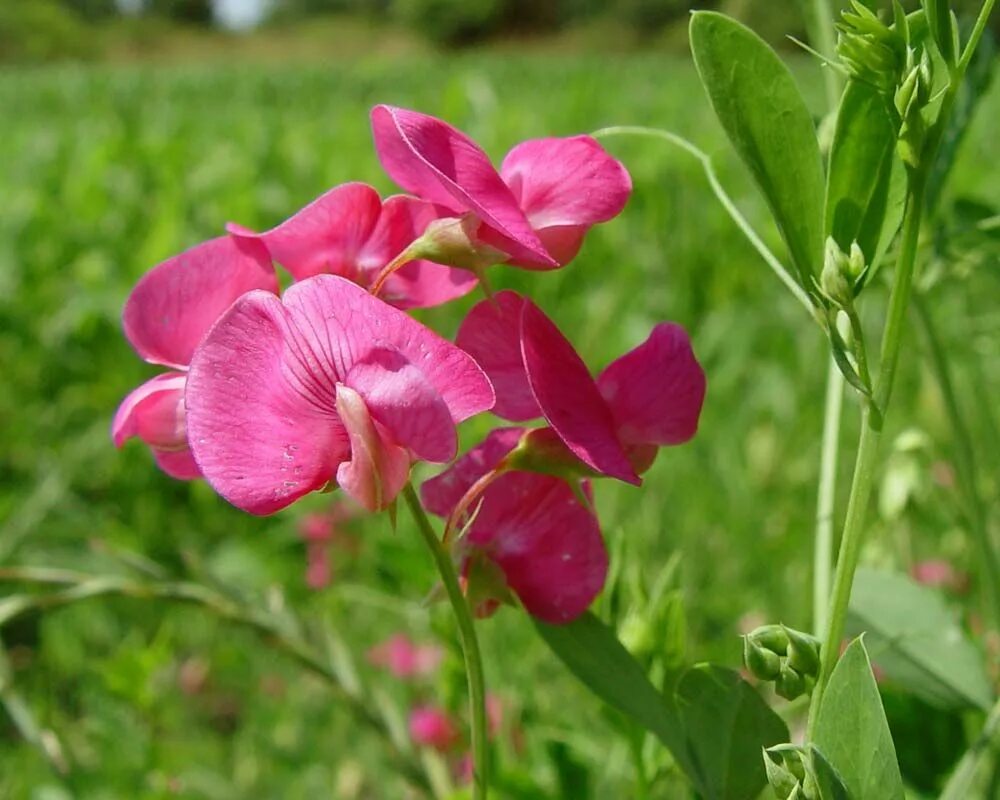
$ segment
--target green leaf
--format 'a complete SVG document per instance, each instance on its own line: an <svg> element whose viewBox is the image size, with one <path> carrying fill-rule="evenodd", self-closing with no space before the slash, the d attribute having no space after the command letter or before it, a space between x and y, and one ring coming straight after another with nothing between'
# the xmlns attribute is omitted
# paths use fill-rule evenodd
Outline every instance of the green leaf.
<svg viewBox="0 0 1000 800"><path fill-rule="evenodd" d="M679 717L668 701L649 680L642 667L623 646L612 629L589 612L565 625L551 625L535 620L536 629L553 652L582 683L599 698L658 737L671 752L680 765L690 774L690 762L687 758Z"/></svg>
<svg viewBox="0 0 1000 800"><path fill-rule="evenodd" d="M819 800L852 800L842 778L826 757L814 745L810 745L809 749L818 792L819 792Z"/></svg>
<svg viewBox="0 0 1000 800"><path fill-rule="evenodd" d="M904 790L893 743L869 659L861 638L852 642L836 665L822 699L817 717L814 743L841 778L852 800L904 800Z"/></svg>
<svg viewBox="0 0 1000 800"><path fill-rule="evenodd" d="M702 11L694 13L690 25L690 39L696 67L715 111L731 143L751 173L767 202L785 241L804 287L810 291L822 261L824 181L822 164L813 122L789 70L769 46L747 27L722 14Z"/></svg>
<svg viewBox="0 0 1000 800"><path fill-rule="evenodd" d="M937 591L921 586L902 574L860 568L855 577L848 620L848 631L853 634L867 632L866 640L875 661L888 677L934 706L945 709L960 709L972 706L987 709L992 705L993 696L982 655L963 633L956 620Z"/></svg>
<svg viewBox="0 0 1000 800"><path fill-rule="evenodd" d="M832 236L843 251L848 252L853 241L857 241L869 265L865 280L872 275L901 223L904 209L901 201L905 194L905 175L897 169L895 185L902 183L903 193L893 190L897 132L882 96L873 87L858 81L851 81L846 88L839 107L831 151L826 190L825 232Z"/></svg>
<svg viewBox="0 0 1000 800"><path fill-rule="evenodd" d="M789 733L786 725L771 709L756 691L733 670L705 663L689 669L678 683L675 698L683 723L691 763L694 771L693 781L705 798L724 800L752 800L757 797L767 781L764 761L761 756L762 748L788 741Z"/></svg>
<svg viewBox="0 0 1000 800"><path fill-rule="evenodd" d="M950 8L950 0L924 0L924 7L931 34L942 58L947 65L954 66L957 62L956 31L955 21Z"/></svg>

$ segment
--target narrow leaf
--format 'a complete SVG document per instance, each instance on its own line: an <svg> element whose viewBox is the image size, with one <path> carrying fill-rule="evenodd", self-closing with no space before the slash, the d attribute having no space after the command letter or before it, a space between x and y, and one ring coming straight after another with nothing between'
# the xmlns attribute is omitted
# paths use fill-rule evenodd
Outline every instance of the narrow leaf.
<svg viewBox="0 0 1000 800"><path fill-rule="evenodd" d="M836 665L822 699L816 723L815 744L841 778L852 800L904 800L904 790L893 743L878 690L865 647L860 638L852 642Z"/></svg>
<svg viewBox="0 0 1000 800"><path fill-rule="evenodd" d="M822 260L824 180L822 164L812 118L790 72L774 51L751 30L727 16L713 12L695 12L690 25L690 39L696 67L714 109L730 141L764 195L799 273L800 282L809 291Z"/></svg>
<svg viewBox="0 0 1000 800"><path fill-rule="evenodd" d="M873 658L888 677L932 705L948 710L976 707L987 709L992 705L993 695L981 653L968 639L937 591L921 586L902 574L861 568L856 575L851 598L848 630L853 634L864 632Z"/></svg>
<svg viewBox="0 0 1000 800"><path fill-rule="evenodd" d="M925 0L924 6L931 34L942 58L947 65L954 66L957 62L957 54L955 46L955 34L954 19L950 7L950 0Z"/></svg>
<svg viewBox="0 0 1000 800"><path fill-rule="evenodd" d="M810 744L810 754L820 800L852 800L840 775L818 748Z"/></svg>
<svg viewBox="0 0 1000 800"><path fill-rule="evenodd" d="M756 691L734 671L719 666L704 664L689 669L681 679L676 690L676 703L682 719L691 763L697 776L694 782L704 797L722 800L754 800L767 783L765 765L761 756L762 748L788 741L789 733L786 725L770 708Z"/></svg>

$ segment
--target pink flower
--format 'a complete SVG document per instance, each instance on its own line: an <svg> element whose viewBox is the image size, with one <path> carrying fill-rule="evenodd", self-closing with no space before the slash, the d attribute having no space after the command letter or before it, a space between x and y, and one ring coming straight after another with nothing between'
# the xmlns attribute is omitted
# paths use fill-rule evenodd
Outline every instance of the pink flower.
<svg viewBox="0 0 1000 800"><path fill-rule="evenodd" d="M423 705L414 708L410 713L409 722L409 728L411 737L415 743L421 746L429 747L443 753L447 752L455 748L460 739L460 734L456 723L448 712L438 707L429 705Z"/></svg>
<svg viewBox="0 0 1000 800"><path fill-rule="evenodd" d="M954 567L951 563L943 559L928 559L915 563L911 569L911 575L916 582L933 588L944 589L954 593L962 593L968 588L968 576Z"/></svg>
<svg viewBox="0 0 1000 800"><path fill-rule="evenodd" d="M210 484L227 500L250 513L269 514L287 506L300 497L334 482L367 510L382 509L391 503L407 480L413 459L442 463L453 459L457 448L456 423L493 406L492 385L471 357L400 311L380 301L349 280L334 275L320 275L292 285L281 300L266 292L250 292L239 299L220 319L201 343L192 361L186 392L188 436L196 461Z"/></svg>
<svg viewBox="0 0 1000 800"><path fill-rule="evenodd" d="M137 437L149 445L160 468L173 477L181 479L196 479L200 473L188 447L184 396L187 367L200 340L218 318L238 297L250 290L278 291L277 280L267 253L257 242L239 237L225 236L202 243L156 266L141 279L127 299L123 314L123 325L126 336L139 355L148 362L169 367L173 370L157 376L138 387L124 399L114 417L111 433L116 446L121 447L128 438Z"/></svg>
<svg viewBox="0 0 1000 800"><path fill-rule="evenodd" d="M273 259L283 265L297 281L320 274L340 275L367 289L386 265L424 231L429 223L442 214L431 204L408 196L393 196L382 202L374 187L354 182L332 188L271 230L259 234L231 223L230 230L263 243ZM399 308L433 306L466 294L474 288L477 279L470 272L424 261L412 261L388 278L380 294L383 299Z"/></svg>
<svg viewBox="0 0 1000 800"><path fill-rule="evenodd" d="M387 670L396 677L403 680L430 676L437 670L443 658L443 650L435 645L417 644L402 633L397 633L387 640L370 649L367 656L371 664Z"/></svg>
<svg viewBox="0 0 1000 800"><path fill-rule="evenodd" d="M694 356L688 336L681 326L665 322L656 326L646 341L607 366L595 381L585 363L555 325L535 304L512 291L503 291L493 300L475 305L462 324L455 342L479 361L496 388L497 399L494 414L516 422L543 416L560 442L589 470L636 484L641 482L637 474L650 466L659 446L681 444L695 435L706 388L704 373ZM540 433L536 440L551 448L554 438Z"/></svg>
<svg viewBox="0 0 1000 800"><path fill-rule="evenodd" d="M371 116L376 152L387 174L404 189L461 217L471 214L479 224L474 237L480 243L498 251L515 265L531 269L554 269L574 258L589 227L611 219L622 211L631 192L631 178L622 164L610 156L592 137L547 138L522 142L507 154L498 173L483 150L469 137L442 121L428 115L382 104L373 108Z"/></svg>
<svg viewBox="0 0 1000 800"><path fill-rule="evenodd" d="M592 511L583 505L566 481L548 475L511 471L493 478L476 498L481 503L466 533L459 542L463 570L478 608L489 611L507 597L507 590L512 591L530 614L549 623L567 623L583 613L603 587L608 561L598 522ZM434 514L449 518L460 501L482 477L490 474L517 445L525 431L521 428L499 428L446 471L421 485L423 505ZM580 491L587 493L586 483Z"/></svg>

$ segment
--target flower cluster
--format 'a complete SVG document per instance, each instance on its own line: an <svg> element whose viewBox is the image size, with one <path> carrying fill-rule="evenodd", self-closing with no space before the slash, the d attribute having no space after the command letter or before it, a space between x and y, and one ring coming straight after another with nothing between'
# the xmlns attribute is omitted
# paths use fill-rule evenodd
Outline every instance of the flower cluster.
<svg viewBox="0 0 1000 800"><path fill-rule="evenodd" d="M224 499L252 514L272 514L314 491L338 488L370 513L391 507L417 461L452 465L421 488L426 509L443 517L471 601L481 615L515 599L543 621L566 622L584 611L605 583L607 557L588 481L604 475L637 485L661 446L683 443L695 433L706 384L684 329L668 322L656 326L646 341L605 368L596 379L554 323L528 298L505 290L472 307L452 344L406 313L468 294L495 263L537 271L561 268L576 255L589 228L622 212L632 189L627 170L588 136L536 139L515 146L497 170L474 140L437 118L398 108L377 105L371 116L376 152L388 175L409 194L384 198L362 182L335 186L279 225L261 234L230 222L224 234L153 267L128 297L123 318L125 334L142 359L169 369L128 394L115 416L111 432L117 445L134 436L148 444L162 470L180 479L203 477ZM489 410L519 426L498 428L458 460L457 425ZM291 274L291 286L281 293L275 263ZM316 586L329 580L326 573L312 576ZM321 535L312 548L320 561Z"/></svg>

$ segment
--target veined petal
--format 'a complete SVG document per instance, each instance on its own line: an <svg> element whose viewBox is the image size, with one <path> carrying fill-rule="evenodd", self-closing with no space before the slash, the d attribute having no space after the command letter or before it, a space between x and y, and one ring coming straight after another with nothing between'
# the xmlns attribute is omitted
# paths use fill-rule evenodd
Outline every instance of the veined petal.
<svg viewBox="0 0 1000 800"><path fill-rule="evenodd" d="M393 501L408 479L410 464L410 459L405 449L388 441L384 430L372 419L364 400L354 389L339 383L336 389L336 408L349 436L351 451L350 459L342 462L337 469L337 484L367 510L373 512L384 509Z"/></svg>
<svg viewBox="0 0 1000 800"><path fill-rule="evenodd" d="M372 417L388 430L395 444L408 448L420 459L440 463L450 461L457 452L457 432L446 403L421 371L407 361L396 350L376 350L352 367L346 376L345 383L360 395Z"/></svg>
<svg viewBox="0 0 1000 800"><path fill-rule="evenodd" d="M379 104L370 112L377 156L390 177L406 190L459 213L473 212L494 235L482 237L491 245L510 255L514 260L542 268L554 268L558 265L545 250L511 192L480 147L465 134L436 118L409 110Z"/></svg>
<svg viewBox="0 0 1000 800"><path fill-rule="evenodd" d="M553 624L569 623L585 611L603 587L607 572L608 559L598 522L592 513L582 505L565 482L556 478L530 473L511 472L499 477L484 493L482 505L466 538L466 547L481 550L501 568L510 587L533 616Z"/></svg>
<svg viewBox="0 0 1000 800"><path fill-rule="evenodd" d="M168 372L154 377L142 384L127 395L119 406L112 423L112 438L116 447L121 447L128 438L137 437L150 446L168 449L186 448L186 433L184 399L186 374L178 372Z"/></svg>
<svg viewBox="0 0 1000 800"><path fill-rule="evenodd" d="M477 480L497 466L500 462L518 443L526 429L519 427L497 428L490 432L485 439L462 456L451 466L438 475L424 482L421 487L421 499L425 508L432 513L445 518L450 515L458 503Z"/></svg>
<svg viewBox="0 0 1000 800"><path fill-rule="evenodd" d="M301 338L291 327L288 312L276 296L258 291L243 296L221 318L195 353L189 374L186 395L189 443L200 468L211 485L228 501L253 514L270 514L332 480L338 465L350 455L348 436L335 410L335 376L328 373L326 364L317 357L306 361L301 350Z"/></svg>
<svg viewBox="0 0 1000 800"><path fill-rule="evenodd" d="M358 281L362 286L369 287L383 267L423 233L433 220L449 214L447 210L413 197L397 195L385 200L378 222L357 259L362 278ZM422 260L409 263L388 278L379 297L397 308L413 308L439 305L466 294L476 286L477 279L471 272Z"/></svg>
<svg viewBox="0 0 1000 800"><path fill-rule="evenodd" d="M545 138L526 141L513 148L504 159L500 173L535 230L565 226L589 226L612 219L622 211L632 191L631 177L623 165L611 156L592 137L582 135L564 138Z"/></svg>
<svg viewBox="0 0 1000 800"><path fill-rule="evenodd" d="M522 355L530 387L547 421L574 454L594 470L633 484L641 483L617 437L614 417L583 361L552 321L533 303L525 301L521 319L521 341Z"/></svg>
<svg viewBox="0 0 1000 800"><path fill-rule="evenodd" d="M154 267L140 280L127 299L123 314L123 325L126 336L141 357L148 361L172 367L187 367L198 343L223 312L241 295L256 288L277 293L278 283L266 249L256 240L237 236L224 236L204 242Z"/></svg>
<svg viewBox="0 0 1000 800"><path fill-rule="evenodd" d="M359 273L358 258L378 222L382 206L381 199L375 189L363 183L351 182L334 187L311 202L279 225L263 233L255 234L240 226L230 225L230 231L249 238L255 238L265 245L272 258L288 270L297 281L319 274L328 273L355 279Z"/></svg>
<svg viewBox="0 0 1000 800"><path fill-rule="evenodd" d="M613 412L620 440L627 444L675 445L690 440L695 434L706 391L705 375L694 354L689 337L682 326L671 323L661 323L655 327L646 341L610 364L598 377L598 388Z"/></svg>
<svg viewBox="0 0 1000 800"><path fill-rule="evenodd" d="M419 323L407 314L374 297L356 284L337 276L321 275L292 286L284 295L284 302L292 320L305 357L327 365L338 381L342 381L356 363L362 363L375 351L395 351L421 372L445 403L455 424L492 407L495 396L489 380L471 356Z"/></svg>
<svg viewBox="0 0 1000 800"><path fill-rule="evenodd" d="M494 414L510 421L524 421L541 416L541 411L529 384L521 350L520 335L521 314L527 301L515 292L507 290L497 293L493 299L481 301L471 309L458 330L456 344L476 359L493 384L497 401L492 409Z"/></svg>

